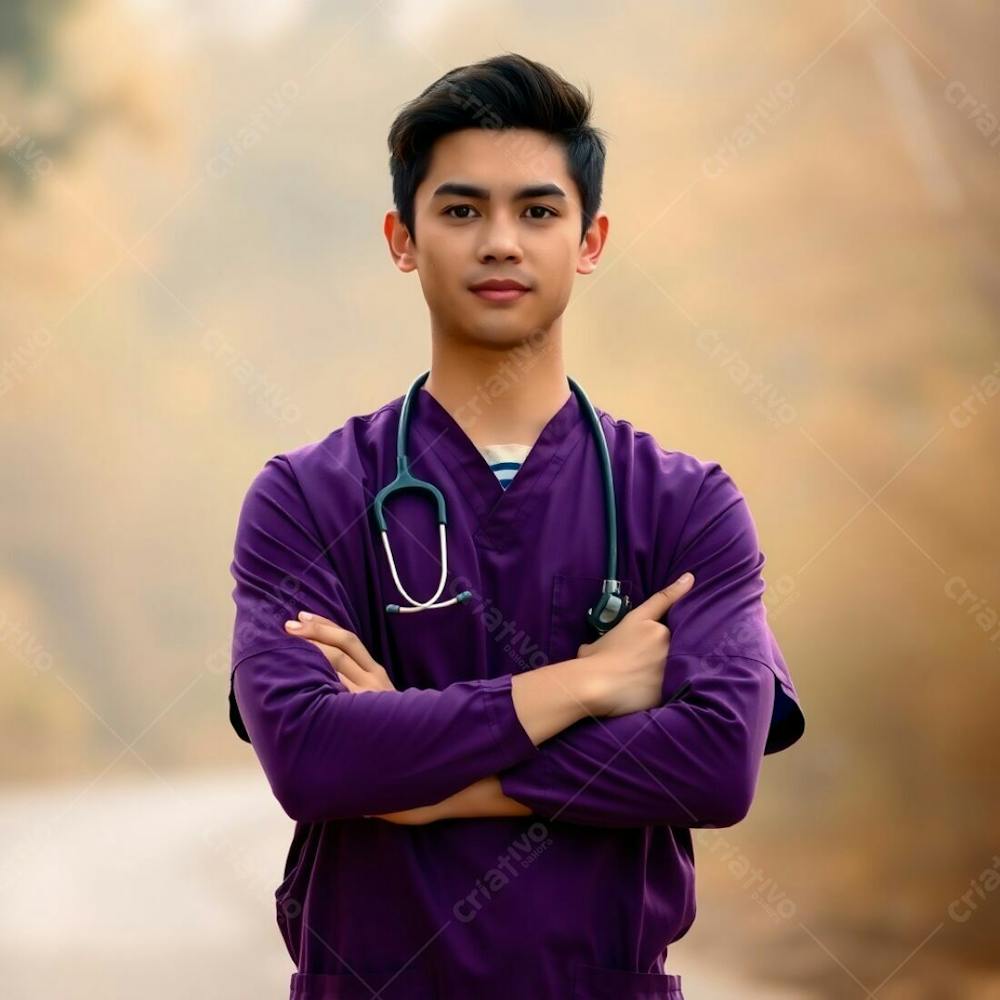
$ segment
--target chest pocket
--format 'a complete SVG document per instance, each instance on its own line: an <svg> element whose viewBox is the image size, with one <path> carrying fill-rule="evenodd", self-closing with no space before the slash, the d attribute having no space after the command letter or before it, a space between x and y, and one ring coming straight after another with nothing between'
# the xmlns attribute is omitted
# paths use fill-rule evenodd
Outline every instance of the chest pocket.
<svg viewBox="0 0 1000 1000"><path fill-rule="evenodd" d="M553 581L552 606L548 642L548 662L553 663L575 658L579 645L595 641L599 634L587 622L588 609L596 604L602 593L603 577L556 574ZM632 580L622 580L622 593L634 603L633 584Z"/></svg>

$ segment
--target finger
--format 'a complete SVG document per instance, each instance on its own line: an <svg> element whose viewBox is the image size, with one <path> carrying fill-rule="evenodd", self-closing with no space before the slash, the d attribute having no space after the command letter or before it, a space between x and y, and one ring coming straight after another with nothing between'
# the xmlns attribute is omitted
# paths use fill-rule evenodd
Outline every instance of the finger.
<svg viewBox="0 0 1000 1000"><path fill-rule="evenodd" d="M363 684L369 673L364 670L346 653L338 647L332 646L321 641L307 638L306 641L318 648L325 657L330 665L336 671L344 675L357 684Z"/></svg>
<svg viewBox="0 0 1000 1000"><path fill-rule="evenodd" d="M358 636L353 632L338 625L329 619L313 612L299 611L298 618L302 626L296 633L308 636L341 648L362 668L369 671L377 670L380 666L374 659Z"/></svg>
<svg viewBox="0 0 1000 1000"><path fill-rule="evenodd" d="M350 692L359 692L365 690L340 671L336 670L335 672L338 678Z"/></svg>
<svg viewBox="0 0 1000 1000"><path fill-rule="evenodd" d="M299 612L300 617L309 616L303 620L292 619L285 622L285 628L288 633L308 640L313 640L325 646L342 650L347 655L351 655L348 646L347 637L350 633L330 621L319 616L314 616L307 612Z"/></svg>
<svg viewBox="0 0 1000 1000"><path fill-rule="evenodd" d="M692 589L694 582L694 576L690 573L685 573L671 584L657 591L643 602L633 608L629 615L636 615L641 618L656 619L661 619L672 605Z"/></svg>

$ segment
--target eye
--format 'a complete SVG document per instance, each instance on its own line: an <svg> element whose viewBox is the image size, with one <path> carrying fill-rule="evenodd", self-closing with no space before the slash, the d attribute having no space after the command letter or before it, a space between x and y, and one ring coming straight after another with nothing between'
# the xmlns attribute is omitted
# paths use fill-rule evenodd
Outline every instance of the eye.
<svg viewBox="0 0 1000 1000"><path fill-rule="evenodd" d="M558 213L546 206L540 205L529 206L528 212L534 209L540 209L544 212L550 213L550 217L558 217ZM539 221L547 217L545 216L533 216L533 218Z"/></svg>
<svg viewBox="0 0 1000 1000"><path fill-rule="evenodd" d="M463 209L471 209L475 211L474 207L468 204L462 204L458 205L450 206L443 210L442 214L450 217L464 219L469 217L467 216L459 216L449 215L452 211Z"/></svg>

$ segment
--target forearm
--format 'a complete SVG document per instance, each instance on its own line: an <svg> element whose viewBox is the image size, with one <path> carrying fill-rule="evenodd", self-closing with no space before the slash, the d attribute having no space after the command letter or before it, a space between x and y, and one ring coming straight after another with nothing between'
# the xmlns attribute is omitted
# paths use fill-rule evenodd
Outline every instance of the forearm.
<svg viewBox="0 0 1000 1000"><path fill-rule="evenodd" d="M499 773L502 791L548 819L605 827L668 825L684 827L729 826L739 821L748 811L756 784L774 700L774 677L766 665L741 657L729 657L724 669L700 676L682 699L654 709L613 718L584 720L540 748L542 752ZM691 666L683 654L673 661L678 673L688 673Z"/></svg>
<svg viewBox="0 0 1000 1000"><path fill-rule="evenodd" d="M239 665L234 676L235 692L255 748L277 798L291 818L303 821L322 821L430 807L538 752L539 743L587 715L600 685L591 664L577 671L578 660L552 664L527 674L456 683L443 690L416 689L347 693L335 680L324 657L311 645L304 644L254 655Z"/></svg>
<svg viewBox="0 0 1000 1000"><path fill-rule="evenodd" d="M606 683L595 660L583 658L563 661L512 676L511 692L516 712L522 726L536 746L583 718L602 714L600 703Z"/></svg>
<svg viewBox="0 0 1000 1000"><path fill-rule="evenodd" d="M237 666L234 678L235 693L254 748L278 800L291 818L306 822L346 819L437 803L473 783L539 751L517 719L510 693L510 677L458 682L442 690L410 688L404 691L348 692L335 680L323 655L305 644L251 656Z"/></svg>

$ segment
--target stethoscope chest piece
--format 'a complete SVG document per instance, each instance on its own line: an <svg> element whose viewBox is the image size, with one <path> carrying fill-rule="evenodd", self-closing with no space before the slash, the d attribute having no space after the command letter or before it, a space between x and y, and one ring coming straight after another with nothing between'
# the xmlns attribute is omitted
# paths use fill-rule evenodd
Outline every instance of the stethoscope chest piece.
<svg viewBox="0 0 1000 1000"><path fill-rule="evenodd" d="M619 580L605 580L603 592L594 607L588 608L587 619L590 626L601 635L605 634L617 625L627 613L630 607L630 600L628 596L621 594L621 585Z"/></svg>

